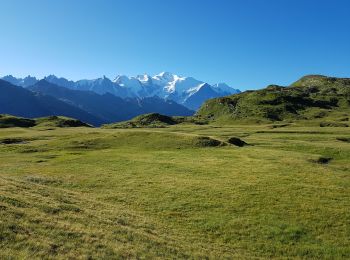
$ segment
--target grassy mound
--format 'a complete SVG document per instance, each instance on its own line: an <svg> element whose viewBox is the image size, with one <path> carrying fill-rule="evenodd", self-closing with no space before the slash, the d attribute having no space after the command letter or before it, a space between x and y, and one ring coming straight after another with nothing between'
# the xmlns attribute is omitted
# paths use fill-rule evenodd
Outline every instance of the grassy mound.
<svg viewBox="0 0 350 260"><path fill-rule="evenodd" d="M230 137L232 138L229 138L227 142L231 144L236 146L241 147L248 145L247 143L239 138L235 137Z"/></svg>
<svg viewBox="0 0 350 260"><path fill-rule="evenodd" d="M52 116L33 119L18 117L10 115L1 115L0 113L0 128L20 127L24 127L24 128L37 126L54 127L80 127L84 126L87 127L91 127L91 126L79 120L71 118L60 116Z"/></svg>
<svg viewBox="0 0 350 260"><path fill-rule="evenodd" d="M138 116L128 121L106 125L105 124L104 128L160 128L179 123L179 120L176 120L172 117L163 115L156 113L149 113L151 114L146 114Z"/></svg>
<svg viewBox="0 0 350 260"><path fill-rule="evenodd" d="M162 115L158 113L149 113L151 114L146 114L138 116L130 120L121 122L104 125L103 128L162 128L178 124L184 124L205 125L209 123L208 119L195 116L170 116Z"/></svg>
<svg viewBox="0 0 350 260"><path fill-rule="evenodd" d="M203 136L199 136L201 137L195 137L193 140L193 142L194 146L199 147L214 147L221 146L224 144L220 141L209 137Z"/></svg>
<svg viewBox="0 0 350 260"><path fill-rule="evenodd" d="M79 120L71 118L60 116L50 116L48 117L37 118L36 120L36 124L39 126L50 127L91 127L91 126Z"/></svg>
<svg viewBox="0 0 350 260"><path fill-rule="evenodd" d="M271 85L264 89L255 91L248 91L238 94L220 98L212 99L204 103L197 113L197 115L210 120L221 121L249 120L261 121L306 120L321 118L344 120L349 117L350 109L350 79L332 78L321 76L307 76L294 83L289 87L284 87L275 85Z"/></svg>
<svg viewBox="0 0 350 260"><path fill-rule="evenodd" d="M8 115L0 115L0 128L19 127L30 127L35 126L35 120L31 119L24 118Z"/></svg>

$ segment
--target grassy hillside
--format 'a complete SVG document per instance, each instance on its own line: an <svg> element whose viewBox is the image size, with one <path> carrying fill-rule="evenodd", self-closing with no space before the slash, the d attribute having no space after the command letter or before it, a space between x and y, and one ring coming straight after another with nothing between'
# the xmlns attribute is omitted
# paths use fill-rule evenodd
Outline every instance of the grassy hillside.
<svg viewBox="0 0 350 260"><path fill-rule="evenodd" d="M145 127L154 128L159 128L168 126L173 125L179 123L172 117L168 116L159 114L160 113L149 113L151 114L146 114L138 116L130 120L118 123L110 124L104 126L104 128L141 128Z"/></svg>
<svg viewBox="0 0 350 260"><path fill-rule="evenodd" d="M67 117L61 116L53 116L45 117L30 119L8 115L0 114L0 128L22 127L25 128L37 126L40 127L91 127L91 126L79 120Z"/></svg>
<svg viewBox="0 0 350 260"><path fill-rule="evenodd" d="M349 229L350 223L350 164L349 127L310 127L297 124L274 124L222 126L209 125L177 124L164 128L138 129L58 128L47 130L41 127L0 129L0 259L25 258L29 259L44 258L75 259L158 258L165 259L184 258L289 259L293 258L326 259L348 259L350 255ZM234 136L249 144L242 147L227 144Z"/></svg>
<svg viewBox="0 0 350 260"><path fill-rule="evenodd" d="M35 119L36 124L37 126L48 127L91 127L91 125L85 123L79 120L67 117L59 116L51 116L47 117L44 117Z"/></svg>
<svg viewBox="0 0 350 260"><path fill-rule="evenodd" d="M175 116L169 117L171 116L162 115L158 113L149 113L151 114L146 114L138 116L132 119L127 121L104 125L103 128L107 128L111 129L116 128L162 128L167 127L178 124L188 124L203 125L208 124L208 120L204 120L197 117L189 116Z"/></svg>
<svg viewBox="0 0 350 260"><path fill-rule="evenodd" d="M271 85L264 89L255 91L248 91L238 94L221 98L211 99L204 103L197 113L198 116L202 118L220 122L246 121L251 122L284 121L306 120L305 121L313 120L312 122L319 125L323 123L344 126L349 126L350 106L350 79L334 78L316 75L304 77L289 87L283 87L275 85Z"/></svg>
<svg viewBox="0 0 350 260"><path fill-rule="evenodd" d="M24 118L12 116L13 115L0 114L0 128L17 127L31 127L36 125L35 120L31 119Z"/></svg>

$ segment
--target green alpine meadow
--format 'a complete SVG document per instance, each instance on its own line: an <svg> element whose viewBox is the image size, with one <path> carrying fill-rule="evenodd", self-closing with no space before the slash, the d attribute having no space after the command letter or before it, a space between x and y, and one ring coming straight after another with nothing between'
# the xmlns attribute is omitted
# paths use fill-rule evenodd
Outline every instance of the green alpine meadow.
<svg viewBox="0 0 350 260"><path fill-rule="evenodd" d="M350 259L350 79L319 76L307 76L287 87L272 85L264 89L210 99L203 104L193 116L169 116L153 113L138 116L131 120L94 127L79 120L61 116L40 117L31 119L2 114L0 120L0 259Z"/></svg>
<svg viewBox="0 0 350 260"><path fill-rule="evenodd" d="M0 0L0 260L270 260L350 260L350 0L75 0Z"/></svg>

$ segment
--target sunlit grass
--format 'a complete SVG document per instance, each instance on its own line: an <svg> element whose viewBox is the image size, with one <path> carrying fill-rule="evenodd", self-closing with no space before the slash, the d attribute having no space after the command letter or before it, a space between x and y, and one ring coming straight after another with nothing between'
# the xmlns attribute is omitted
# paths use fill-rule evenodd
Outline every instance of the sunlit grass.
<svg viewBox="0 0 350 260"><path fill-rule="evenodd" d="M0 144L0 258L205 258L316 258L350 258L350 145L337 137L350 138L349 128L308 127L294 124L275 129L268 125L255 125L218 126L212 125L195 126L187 124L158 129L131 129L55 128L51 130L44 128L29 129L9 128L0 130L0 140L7 138L22 138L26 143ZM197 146L197 136L206 136L224 142L230 137L239 137L251 145L240 148L230 145L213 147ZM329 163L317 163L319 157L331 157Z"/></svg>

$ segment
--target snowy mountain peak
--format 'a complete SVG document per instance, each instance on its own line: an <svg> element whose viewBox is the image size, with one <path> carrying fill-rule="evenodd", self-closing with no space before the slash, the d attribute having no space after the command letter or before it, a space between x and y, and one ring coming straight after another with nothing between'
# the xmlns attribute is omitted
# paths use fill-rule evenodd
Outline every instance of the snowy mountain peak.
<svg viewBox="0 0 350 260"><path fill-rule="evenodd" d="M139 75L131 77L124 75L119 75L112 81L105 76L95 79L89 80L85 79L76 81L71 81L64 78L51 75L44 78L47 81L56 85L75 90L88 91L92 91L98 94L102 95L109 93L122 98L138 98L157 97L179 103L183 104L192 109L197 109L203 102L209 98L220 97L241 92L238 90L230 87L224 83L220 83L212 85L196 79L192 77L187 77L179 76L169 72L162 72L152 77L147 74ZM29 76L23 79L9 75L2 78L15 85L26 87L34 85L38 80L34 77Z"/></svg>
<svg viewBox="0 0 350 260"><path fill-rule="evenodd" d="M228 88L229 86L225 83L219 83L211 85L215 88Z"/></svg>
<svg viewBox="0 0 350 260"><path fill-rule="evenodd" d="M207 83L202 83L197 86L192 88L191 88L186 91L187 94L188 92L189 96L190 96L196 93L200 90L203 90L207 88L211 90L213 90L212 86Z"/></svg>
<svg viewBox="0 0 350 260"><path fill-rule="evenodd" d="M225 83L218 83L213 85L212 84L213 89L219 92L220 93L222 93L226 95L231 94L241 93L240 92L240 90L236 89L233 88L229 86Z"/></svg>
<svg viewBox="0 0 350 260"><path fill-rule="evenodd" d="M141 81L148 81L150 77L148 74L144 74L142 75L137 75L136 78Z"/></svg>
<svg viewBox="0 0 350 260"><path fill-rule="evenodd" d="M123 75L118 75L113 82L124 88L130 89L128 90L134 93L131 95L134 95L139 96L139 92L143 89L143 86L141 82L135 77L130 77Z"/></svg>
<svg viewBox="0 0 350 260"><path fill-rule="evenodd" d="M124 75L118 75L118 77L117 75L113 81L114 83L123 82L128 80L128 77Z"/></svg>
<svg viewBox="0 0 350 260"><path fill-rule="evenodd" d="M130 77L123 75L119 75L112 81L120 85L121 86L127 86L128 84L138 82L139 85L139 81L138 79L134 77Z"/></svg>
<svg viewBox="0 0 350 260"><path fill-rule="evenodd" d="M173 80L175 75L171 74L173 73L167 72L162 72L158 74L153 77L161 79L160 78L167 80Z"/></svg>
<svg viewBox="0 0 350 260"><path fill-rule="evenodd" d="M173 74L169 72L161 72L153 77L154 80L160 83L162 84L160 85L166 85L168 83L180 80L182 80L186 79L185 77L181 77L177 75Z"/></svg>

